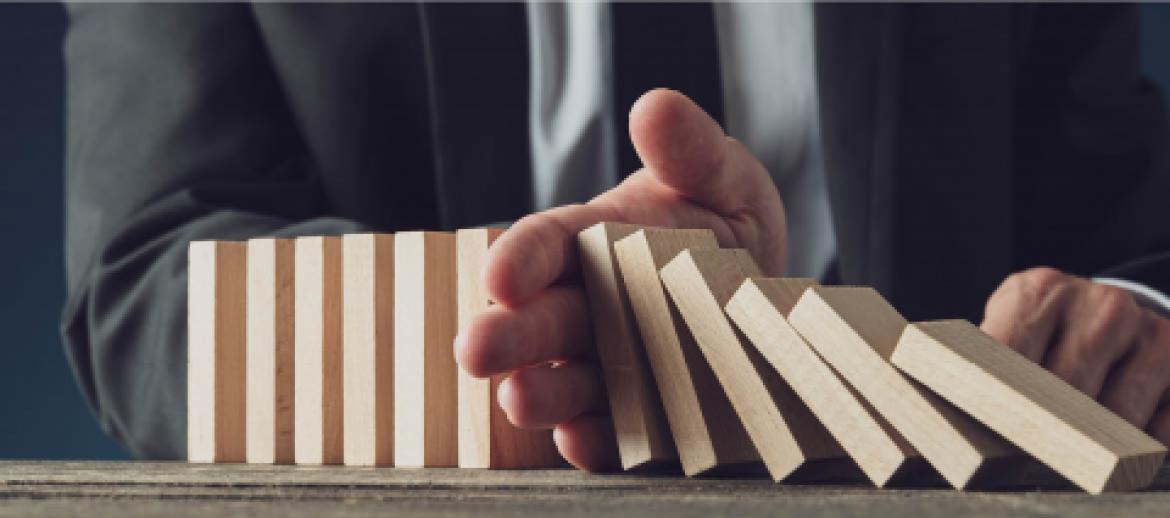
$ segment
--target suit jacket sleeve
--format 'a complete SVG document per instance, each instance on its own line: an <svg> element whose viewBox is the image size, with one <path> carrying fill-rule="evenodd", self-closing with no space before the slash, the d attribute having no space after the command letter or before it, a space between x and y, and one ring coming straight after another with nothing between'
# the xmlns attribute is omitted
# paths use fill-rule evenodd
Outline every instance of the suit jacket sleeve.
<svg viewBox="0 0 1170 518"><path fill-rule="evenodd" d="M247 5L147 4L71 6L65 49L67 84L66 251L68 298L60 323L67 354L85 397L104 429L139 457L166 459L185 458L186 414L186 249L189 241L200 239L240 239L262 235L331 234L357 230L356 223L326 217L315 171L291 116Z"/></svg>

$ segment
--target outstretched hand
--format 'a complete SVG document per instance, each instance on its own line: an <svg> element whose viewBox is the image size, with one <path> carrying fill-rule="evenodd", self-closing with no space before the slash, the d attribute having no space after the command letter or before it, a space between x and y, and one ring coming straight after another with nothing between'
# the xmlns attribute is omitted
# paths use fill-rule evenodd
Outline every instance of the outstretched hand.
<svg viewBox="0 0 1170 518"><path fill-rule="evenodd" d="M586 203L555 208L523 218L498 238L489 251L483 277L494 305L473 320L456 340L456 357L462 368L475 377L508 374L498 389L499 404L517 427L554 428L554 440L565 459L579 468L596 471L615 468L619 461L594 345L588 305L578 275L576 235L597 222L612 221L672 228L708 228L714 231L721 246L747 248L767 275L780 276L785 270L786 227L781 197L765 168L742 144L726 136L720 126L684 95L668 90L653 90L637 100L630 113L630 137L644 166L616 187Z"/></svg>

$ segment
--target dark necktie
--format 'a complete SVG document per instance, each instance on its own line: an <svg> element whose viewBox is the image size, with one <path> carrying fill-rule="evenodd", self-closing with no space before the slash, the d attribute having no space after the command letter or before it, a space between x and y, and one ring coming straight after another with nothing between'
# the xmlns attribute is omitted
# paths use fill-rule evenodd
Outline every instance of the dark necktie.
<svg viewBox="0 0 1170 518"><path fill-rule="evenodd" d="M628 114L633 102L647 90L660 87L671 88L687 95L719 122L723 124L723 99L713 7L707 2L673 4L659 3L612 3L611 8L613 33L614 107L617 132L619 174L623 177L641 167L628 135Z"/></svg>

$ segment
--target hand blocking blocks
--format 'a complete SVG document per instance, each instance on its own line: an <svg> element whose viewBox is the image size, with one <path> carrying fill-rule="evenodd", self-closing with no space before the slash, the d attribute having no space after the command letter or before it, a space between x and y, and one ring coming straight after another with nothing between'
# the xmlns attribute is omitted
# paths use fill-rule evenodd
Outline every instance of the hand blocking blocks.
<svg viewBox="0 0 1170 518"><path fill-rule="evenodd" d="M251 240L247 242L192 242L189 253L188 458L190 462L226 462L332 464L359 466L529 468L562 466L549 431L523 431L512 426L494 402L497 380L460 380L452 349L457 327L488 306L487 294L480 284L481 262L496 231L473 229L458 233L420 232Z"/></svg>
<svg viewBox="0 0 1170 518"><path fill-rule="evenodd" d="M582 280L587 295L621 463L626 470L679 466L687 475L766 469L776 481L804 480L805 469L851 461L877 487L929 476L961 489L996 482L997 472L1031 456L1090 493L1136 489L1149 485L1166 455L1166 447L1056 377L961 320L909 324L875 290L857 287L823 287L808 279L767 279L745 249L720 249L709 230L670 230L602 222L577 236ZM453 234L433 232L351 235L340 238L256 239L247 243L195 242L190 249L188 401L189 461L514 468L561 466L549 432L521 431L510 425L494 401L499 379L475 380L460 373L454 361L452 343L456 330L490 305L480 279L484 258L498 231L474 228Z"/></svg>

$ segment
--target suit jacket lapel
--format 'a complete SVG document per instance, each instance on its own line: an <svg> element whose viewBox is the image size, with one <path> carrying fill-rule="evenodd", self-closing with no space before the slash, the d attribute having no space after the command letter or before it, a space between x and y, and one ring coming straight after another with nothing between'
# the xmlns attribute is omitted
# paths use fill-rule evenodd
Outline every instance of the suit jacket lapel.
<svg viewBox="0 0 1170 518"><path fill-rule="evenodd" d="M435 169L441 221L444 227L451 228L512 220L530 211L532 204L528 123L529 54L525 4L468 4L424 3L419 6L431 94L430 103Z"/></svg>

